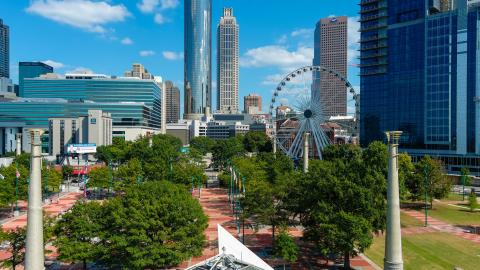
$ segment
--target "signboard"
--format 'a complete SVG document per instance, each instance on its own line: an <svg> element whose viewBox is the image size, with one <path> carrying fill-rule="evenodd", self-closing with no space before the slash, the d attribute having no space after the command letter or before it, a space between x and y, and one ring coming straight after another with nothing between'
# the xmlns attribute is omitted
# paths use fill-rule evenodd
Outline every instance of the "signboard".
<svg viewBox="0 0 480 270"><path fill-rule="evenodd" d="M96 153L96 144L69 144L67 147L67 153L72 154L85 154Z"/></svg>

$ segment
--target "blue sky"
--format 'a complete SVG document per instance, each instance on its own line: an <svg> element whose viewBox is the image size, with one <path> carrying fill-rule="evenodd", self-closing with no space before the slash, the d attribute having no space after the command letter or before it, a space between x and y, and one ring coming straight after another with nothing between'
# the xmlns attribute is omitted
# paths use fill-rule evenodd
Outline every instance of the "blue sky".
<svg viewBox="0 0 480 270"><path fill-rule="evenodd" d="M144 64L151 73L173 81L183 90L183 0L0 0L0 16L10 28L10 46L11 76L15 83L18 79L18 61L46 61L55 67L57 73L86 69L109 75L122 75L124 71L130 69L132 63L137 62ZM243 96L249 93L257 93L263 95L264 107L268 106L272 91L283 76L296 68L310 64L313 56L313 29L320 18L336 15L345 15L351 17L349 28L349 52L350 64L354 66L357 46L355 42L359 37L357 30L359 26L357 22L358 1L350 0L295 0L213 0L212 21L212 81L216 82L216 29L223 7L233 7L235 15L240 26L240 100L243 105ZM359 85L358 69L352 66L349 70L349 79L353 85ZM215 103L216 93L212 97Z"/></svg>

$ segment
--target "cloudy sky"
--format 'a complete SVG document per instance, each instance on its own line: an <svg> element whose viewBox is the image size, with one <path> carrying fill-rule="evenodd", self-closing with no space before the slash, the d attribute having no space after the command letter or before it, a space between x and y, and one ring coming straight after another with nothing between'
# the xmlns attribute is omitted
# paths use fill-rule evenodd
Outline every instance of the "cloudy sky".
<svg viewBox="0 0 480 270"><path fill-rule="evenodd" d="M0 0L0 17L10 28L10 50L12 79L16 82L18 78L18 61L43 61L53 66L59 74L77 70L87 70L110 75L122 75L135 61L144 64L151 73L173 81L183 90L183 0ZM268 107L272 91L284 75L297 68L311 64L313 56L313 31L317 21L324 17L345 15L351 17L349 21L349 79L353 85L359 85L358 69L354 67L356 63L358 34L358 1L350 0L295 0L213 0L212 21L212 73L213 85L216 86L216 29L223 7L233 7L235 15L240 26L240 98L243 105L243 96L252 93L262 94L264 101L264 107ZM212 99L216 100L215 92Z"/></svg>

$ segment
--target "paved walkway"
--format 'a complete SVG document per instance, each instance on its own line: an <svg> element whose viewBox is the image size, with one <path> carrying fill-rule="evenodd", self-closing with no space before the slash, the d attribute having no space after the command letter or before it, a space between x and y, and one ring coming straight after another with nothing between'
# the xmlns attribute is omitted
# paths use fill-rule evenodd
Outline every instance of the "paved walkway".
<svg viewBox="0 0 480 270"><path fill-rule="evenodd" d="M469 230L460 228L453 225L449 224L428 216L427 220L428 224L428 228L422 228L431 232L444 232L449 233L478 244L480 244L480 235L472 234ZM423 212L415 211L417 210L402 209L401 211L410 216L420 221L424 222L425 216ZM419 229L421 228L412 228L412 230ZM402 233L406 230L402 229Z"/></svg>
<svg viewBox="0 0 480 270"><path fill-rule="evenodd" d="M51 216L57 216L65 212L71 208L79 199L83 198L83 193L79 192L71 192L63 194L60 198L57 203L57 198L52 198L52 203L45 204L43 208L46 213ZM19 227L25 227L27 224L27 215L25 211L27 206L26 203L18 204L21 208L22 212L20 216L8 219L3 221L3 224L0 225L4 230L13 230ZM57 255L54 247L48 245L46 248L53 252L46 256L46 259L54 259ZM10 257L10 253L8 251L0 250L0 261ZM17 266L17 270L22 270L24 266Z"/></svg>
<svg viewBox="0 0 480 270"><path fill-rule="evenodd" d="M217 224L221 225L233 235L241 239L241 233L239 236L228 200L227 190L223 189L213 188L211 189L202 189L200 201L205 213L208 215L209 219L208 227L205 232L207 243L202 256L193 259L180 265L178 268L183 269L212 257L218 254L217 243ZM272 235L271 226L261 228L256 232L247 225L245 227L245 243L250 249L258 254L262 257L265 252L265 247L271 247L272 243ZM299 259L299 263L293 265L292 269L298 270L303 269L322 269L325 260L318 258L312 258L311 254L300 254ZM379 269L372 265L365 259L361 257L351 258L351 264L353 268L360 270L372 270ZM302 236L302 231L298 228L291 228L290 233L294 237L298 238ZM282 265L282 261L278 260L263 259L271 265ZM194 196L198 196L198 193L194 193ZM307 261L314 260L311 262Z"/></svg>

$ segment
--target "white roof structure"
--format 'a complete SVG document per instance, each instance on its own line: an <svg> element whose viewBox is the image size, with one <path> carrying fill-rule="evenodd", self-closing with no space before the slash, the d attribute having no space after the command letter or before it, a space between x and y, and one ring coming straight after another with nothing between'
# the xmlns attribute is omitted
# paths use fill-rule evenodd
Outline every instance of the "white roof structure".
<svg viewBox="0 0 480 270"><path fill-rule="evenodd" d="M218 225L218 249L221 253L216 256L191 267L186 270L275 270L266 263L233 236L220 225Z"/></svg>

